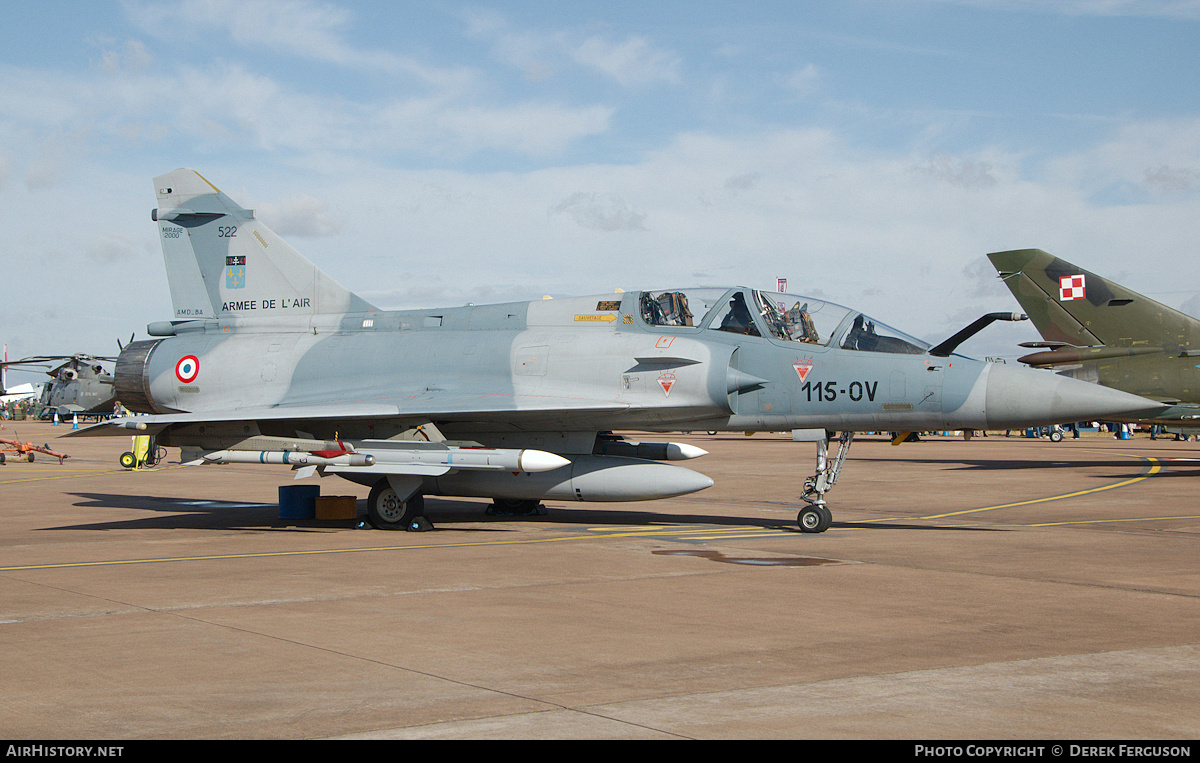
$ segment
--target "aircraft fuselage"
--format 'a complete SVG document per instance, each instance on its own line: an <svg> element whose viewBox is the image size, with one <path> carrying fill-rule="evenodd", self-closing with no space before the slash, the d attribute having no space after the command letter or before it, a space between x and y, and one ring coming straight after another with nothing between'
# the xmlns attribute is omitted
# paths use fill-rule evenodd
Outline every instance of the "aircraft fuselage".
<svg viewBox="0 0 1200 763"><path fill-rule="evenodd" d="M1002 411L985 411L986 383L991 364L962 357L868 352L725 332L706 326L649 326L638 318L635 293L612 300L604 296L434 310L347 313L323 324L317 318L286 330L273 319L195 321L175 326L176 335L156 340L143 361L125 361L117 371L123 403L132 404L131 388L146 390L145 405L133 409L157 414L299 406L332 398L375 411L371 419L350 415L335 424L342 438L384 438L392 434L376 412L387 409L396 431L431 415L426 400L438 398L437 425L448 434L482 437L489 431L722 430L751 431L823 428L838 431L974 429L1006 425ZM476 413L511 410L515 423L484 422ZM458 413L445 414L446 399L456 400ZM310 431L318 437L334 437L333 424L329 431Z"/></svg>

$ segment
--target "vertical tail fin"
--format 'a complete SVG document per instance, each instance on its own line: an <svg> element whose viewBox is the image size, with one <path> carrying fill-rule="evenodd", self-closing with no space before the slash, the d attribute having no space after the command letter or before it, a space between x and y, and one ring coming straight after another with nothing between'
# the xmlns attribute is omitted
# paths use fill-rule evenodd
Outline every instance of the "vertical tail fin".
<svg viewBox="0 0 1200 763"><path fill-rule="evenodd" d="M1038 249L1028 249L993 253L987 255L1005 282L1045 339L1077 346L1105 346L1122 347L1151 346L1176 351L1200 347L1200 321L1176 310Z"/></svg>
<svg viewBox="0 0 1200 763"><path fill-rule="evenodd" d="M304 316L369 311L375 308L327 276L255 217L254 212L243 208L193 170L181 169L154 178L158 204L153 216L158 225L176 320L238 316Z"/></svg>

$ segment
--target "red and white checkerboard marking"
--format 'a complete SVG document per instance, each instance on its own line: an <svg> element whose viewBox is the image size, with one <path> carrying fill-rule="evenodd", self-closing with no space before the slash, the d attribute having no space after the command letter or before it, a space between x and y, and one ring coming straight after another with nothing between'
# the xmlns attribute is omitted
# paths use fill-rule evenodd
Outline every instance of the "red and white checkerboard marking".
<svg viewBox="0 0 1200 763"><path fill-rule="evenodd" d="M1075 275L1073 276L1065 276L1060 278L1060 301L1068 301L1086 298L1085 275Z"/></svg>

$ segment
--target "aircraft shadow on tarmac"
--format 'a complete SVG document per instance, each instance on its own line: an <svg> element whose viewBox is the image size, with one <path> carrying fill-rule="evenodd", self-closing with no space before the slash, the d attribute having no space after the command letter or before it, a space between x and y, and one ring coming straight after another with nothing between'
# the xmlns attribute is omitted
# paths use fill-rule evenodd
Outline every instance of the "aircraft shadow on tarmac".
<svg viewBox="0 0 1200 763"><path fill-rule="evenodd" d="M365 517L361 498L358 520L303 520L278 518L278 504L116 494L71 492L80 500L73 505L83 509L100 508L127 509L156 512L152 515L130 519L43 528L53 530L180 529L315 532L355 528ZM467 527L462 524L522 522L622 527L641 526L665 529L698 525L778 531L802 535L795 525L787 521L749 517L673 514L617 508L605 509L550 505L547 514L513 515L487 515L488 502L476 501L426 499L426 513L436 529L452 529L462 532L505 532L503 527ZM965 527L952 525L928 525L892 520L884 522L835 521L832 527L877 530L890 529L976 531L1003 531L996 528Z"/></svg>

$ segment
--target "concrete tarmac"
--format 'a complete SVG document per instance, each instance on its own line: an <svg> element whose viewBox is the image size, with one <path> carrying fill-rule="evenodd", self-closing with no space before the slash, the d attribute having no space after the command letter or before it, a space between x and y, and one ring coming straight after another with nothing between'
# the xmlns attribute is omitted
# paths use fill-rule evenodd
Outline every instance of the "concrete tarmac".
<svg viewBox="0 0 1200 763"><path fill-rule="evenodd" d="M52 439L69 426L6 421L0 436L35 441L71 456L0 465L0 739L53 739L748 738L1186 740L1200 737L1200 444L1094 435L1058 443L1014 437L935 437L894 447L883 437L859 437L830 500L835 525L820 536L796 531L799 489L814 467L815 447L780 434L672 435L711 452L684 465L715 478L714 488L677 499L617 505L548 501L546 517L487 517L483 500L428 497L426 511L436 530L419 534L358 529L353 521L280 520L276 487L292 482L287 467L246 465L181 467L176 449L154 470L126 471L117 465L128 438ZM356 495L363 513L367 489L332 477L317 481L324 495Z"/></svg>

